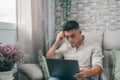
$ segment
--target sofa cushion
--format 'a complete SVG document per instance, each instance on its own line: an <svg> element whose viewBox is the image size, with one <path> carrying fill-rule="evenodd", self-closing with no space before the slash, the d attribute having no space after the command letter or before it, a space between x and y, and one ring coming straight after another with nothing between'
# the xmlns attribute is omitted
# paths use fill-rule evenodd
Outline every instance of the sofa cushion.
<svg viewBox="0 0 120 80"><path fill-rule="evenodd" d="M104 37L103 42L104 40L103 45L106 50L116 49L119 49L120 47L120 30L114 31L112 31L106 30L104 34Z"/></svg>
<svg viewBox="0 0 120 80"><path fill-rule="evenodd" d="M43 74L41 69L40 69L39 65L35 64L21 64L23 65L19 66L19 72L22 73L26 74L31 80L41 80L43 78Z"/></svg>
<svg viewBox="0 0 120 80"><path fill-rule="evenodd" d="M113 73L114 79L112 80L119 80L120 78L120 50L113 50L113 61L114 59L113 63L114 67L113 69Z"/></svg>
<svg viewBox="0 0 120 80"><path fill-rule="evenodd" d="M83 31L82 33L85 37L89 43L97 43L102 44L103 35L103 31Z"/></svg>

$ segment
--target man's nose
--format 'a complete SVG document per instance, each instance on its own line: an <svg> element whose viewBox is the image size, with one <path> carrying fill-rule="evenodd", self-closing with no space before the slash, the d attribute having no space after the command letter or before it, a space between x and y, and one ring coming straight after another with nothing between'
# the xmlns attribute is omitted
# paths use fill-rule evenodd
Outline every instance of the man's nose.
<svg viewBox="0 0 120 80"><path fill-rule="evenodd" d="M72 42L73 40L70 36L69 38L69 42Z"/></svg>

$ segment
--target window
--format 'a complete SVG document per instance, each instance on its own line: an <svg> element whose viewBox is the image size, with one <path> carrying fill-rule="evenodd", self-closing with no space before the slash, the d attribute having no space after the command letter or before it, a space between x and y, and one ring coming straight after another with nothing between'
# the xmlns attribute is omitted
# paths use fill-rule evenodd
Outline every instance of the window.
<svg viewBox="0 0 120 80"><path fill-rule="evenodd" d="M16 23L16 0L0 0L0 22L14 23Z"/></svg>
<svg viewBox="0 0 120 80"><path fill-rule="evenodd" d="M15 43L16 39L16 0L0 0L0 43L3 43L1 44L0 45L10 44L11 43Z"/></svg>

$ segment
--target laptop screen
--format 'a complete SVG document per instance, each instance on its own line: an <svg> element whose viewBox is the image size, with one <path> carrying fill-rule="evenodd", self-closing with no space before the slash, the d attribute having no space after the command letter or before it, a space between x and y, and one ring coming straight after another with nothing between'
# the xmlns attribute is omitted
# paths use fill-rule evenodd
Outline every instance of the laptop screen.
<svg viewBox="0 0 120 80"><path fill-rule="evenodd" d="M47 59L47 63L49 72L51 77L56 77L61 79L62 80L75 80L73 76L75 73L79 72L79 70L78 61L76 60L71 60L57 59Z"/></svg>

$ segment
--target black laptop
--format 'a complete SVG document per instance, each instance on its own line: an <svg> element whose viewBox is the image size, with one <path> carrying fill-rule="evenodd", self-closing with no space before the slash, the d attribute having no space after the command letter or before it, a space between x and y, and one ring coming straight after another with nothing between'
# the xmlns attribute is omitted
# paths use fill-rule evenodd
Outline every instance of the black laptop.
<svg viewBox="0 0 120 80"><path fill-rule="evenodd" d="M76 60L71 60L57 59L47 59L48 68L50 75L50 76L60 78L62 80L74 80L76 79L72 76L76 73L80 71L79 70L78 61Z"/></svg>

